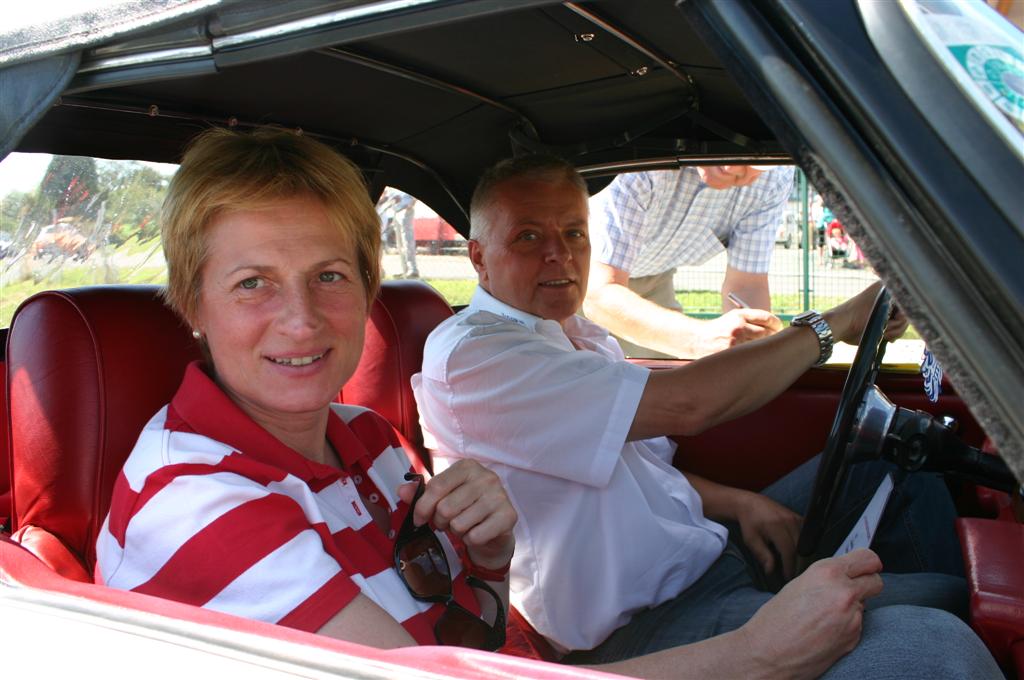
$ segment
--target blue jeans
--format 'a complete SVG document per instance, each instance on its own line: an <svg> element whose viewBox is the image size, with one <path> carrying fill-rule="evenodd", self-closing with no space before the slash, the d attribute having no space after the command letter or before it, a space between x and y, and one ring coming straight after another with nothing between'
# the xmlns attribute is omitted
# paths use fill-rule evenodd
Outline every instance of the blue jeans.
<svg viewBox="0 0 1024 680"><path fill-rule="evenodd" d="M956 510L941 476L929 473L907 474L886 461L872 461L851 466L845 483L825 531L817 557L826 557L832 554L860 516L886 473L893 473L895 485L871 546L882 560L884 571L888 573L933 572L963 577L964 573L961 551L954 524ZM801 515L806 513L820 456L816 456L764 489L761 493Z"/></svg>
<svg viewBox="0 0 1024 680"><path fill-rule="evenodd" d="M1001 677L1001 673L977 636L958 618L966 615L967 597L961 562L953 522L955 511L941 479L928 475L911 475L896 485L873 544L887 568L905 573L883 573L884 588L882 594L865 602L863 638L856 649L833 666L826 678L901 677ZM755 585L763 576L742 545L737 532L732 532L726 550L700 579L675 598L636 615L594 650L573 652L563 659L566 663L587 664L611 662L702 640L739 628L773 595ZM825 535L838 545L891 465L880 461L855 466ZM766 495L798 512L804 513L817 467L817 457L764 490ZM928 568L934 573L912 573Z"/></svg>

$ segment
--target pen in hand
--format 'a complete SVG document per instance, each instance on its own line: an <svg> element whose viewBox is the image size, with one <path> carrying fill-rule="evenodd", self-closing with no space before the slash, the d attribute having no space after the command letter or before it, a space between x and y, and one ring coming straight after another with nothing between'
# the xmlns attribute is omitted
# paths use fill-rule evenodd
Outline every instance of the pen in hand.
<svg viewBox="0 0 1024 680"><path fill-rule="evenodd" d="M729 292L726 297L735 305L739 308L749 308L749 305L743 301L743 300L733 293Z"/></svg>

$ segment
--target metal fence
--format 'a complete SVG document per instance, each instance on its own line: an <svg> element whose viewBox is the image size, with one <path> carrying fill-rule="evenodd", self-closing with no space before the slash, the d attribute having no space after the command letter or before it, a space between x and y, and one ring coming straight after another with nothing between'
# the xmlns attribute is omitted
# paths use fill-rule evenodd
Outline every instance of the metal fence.
<svg viewBox="0 0 1024 680"><path fill-rule="evenodd" d="M821 217L814 208L816 193L809 185L803 173L798 167L792 193L776 235L769 278L773 312L786 319L807 309L823 309L831 307L863 289L876 277L851 239L842 244L838 238L830 244L829 223L821 224ZM726 269L726 253L722 254L699 266L678 268L675 278L675 288L686 313L700 317L718 316L721 312L720 288Z"/></svg>

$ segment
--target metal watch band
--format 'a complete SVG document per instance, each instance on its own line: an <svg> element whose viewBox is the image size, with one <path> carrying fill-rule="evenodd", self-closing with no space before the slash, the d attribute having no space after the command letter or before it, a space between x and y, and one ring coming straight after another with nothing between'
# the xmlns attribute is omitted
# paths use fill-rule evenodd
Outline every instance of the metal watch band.
<svg viewBox="0 0 1024 680"><path fill-rule="evenodd" d="M817 337L819 346L819 357L813 366L820 366L826 363L832 354L834 340L831 328L828 323L820 313L814 310L810 310L794 317L790 325L810 327L815 333Z"/></svg>

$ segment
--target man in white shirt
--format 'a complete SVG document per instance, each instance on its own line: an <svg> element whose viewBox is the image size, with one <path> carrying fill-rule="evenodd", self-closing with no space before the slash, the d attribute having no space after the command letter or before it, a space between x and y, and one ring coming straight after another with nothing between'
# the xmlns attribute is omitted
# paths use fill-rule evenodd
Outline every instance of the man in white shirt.
<svg viewBox="0 0 1024 680"><path fill-rule="evenodd" d="M740 677L769 670L778 675L813 678L831 668L831 677L861 677L865 662L881 653L896 659L935 644L937 626L963 651L953 660L937 652L898 670L907 677L984 675L995 667L980 642L960 621L940 610L903 606L906 602L961 611L966 601L963 580L946 574L886 575L883 592L878 556L865 550L815 564L775 596L755 589L748 571L753 560L762 570L791 576L800 516L770 498L682 474L669 465L675 446L664 435L693 433L749 412L774 397L819 359L823 350L815 332L797 327L676 369L654 372L624 361L617 343L600 327L576 315L585 294L590 255L585 184L570 166L552 159L526 157L499 164L482 178L472 201L470 253L480 284L469 307L440 325L427 340L422 372L412 379L426 435L436 438L436 467L463 457L475 458L498 473L519 515L510 584L514 606L573 663L614 663L612 671L643 674L683 674ZM823 315L837 340L857 339L877 290L871 289ZM907 323L901 316L891 324L890 337L900 334ZM783 480L784 496L805 485ZM737 524L734 537L713 519ZM842 657L858 644L864 604L863 642L853 654ZM737 544L744 544L754 558L746 558Z"/></svg>

